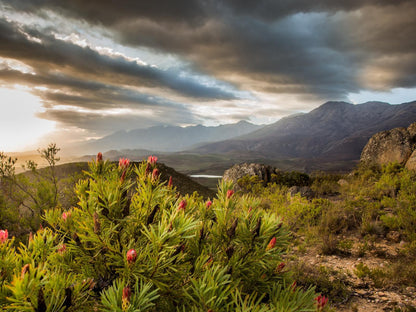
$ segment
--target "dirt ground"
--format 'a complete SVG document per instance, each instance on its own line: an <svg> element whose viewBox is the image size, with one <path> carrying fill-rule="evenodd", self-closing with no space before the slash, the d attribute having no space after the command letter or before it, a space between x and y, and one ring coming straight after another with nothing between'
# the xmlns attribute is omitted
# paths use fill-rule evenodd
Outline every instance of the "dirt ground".
<svg viewBox="0 0 416 312"><path fill-rule="evenodd" d="M381 269L389 266L390 262L399 257L399 252L404 242L392 242L385 239L380 239L372 245L364 255L360 254L357 248L361 242L359 238L347 238L354 242L350 253L341 255L322 255L316 246L305 248L294 247L292 253L299 261L315 267L323 266L327 268L333 269L341 273L346 277L348 286L351 294L345 303L330 304L337 311L345 312L348 311L359 312L363 311L367 312L384 311L416 311L416 287L394 286L377 288L372 280L366 276L361 278L357 276L357 266L365 266L370 269L379 268Z"/></svg>

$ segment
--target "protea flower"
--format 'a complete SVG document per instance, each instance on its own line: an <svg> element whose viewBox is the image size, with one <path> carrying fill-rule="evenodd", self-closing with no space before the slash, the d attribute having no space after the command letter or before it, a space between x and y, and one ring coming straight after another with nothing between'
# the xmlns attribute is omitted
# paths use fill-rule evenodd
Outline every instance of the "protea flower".
<svg viewBox="0 0 416 312"><path fill-rule="evenodd" d="M177 210L179 211L181 210L185 210L186 206L187 206L187 202L184 200L182 200L179 205Z"/></svg>
<svg viewBox="0 0 416 312"><path fill-rule="evenodd" d="M8 237L8 231L7 229L5 230L0 230L0 243L3 243L7 241Z"/></svg>
<svg viewBox="0 0 416 312"><path fill-rule="evenodd" d="M211 207L212 203L211 199L210 201L209 199L206 203L206 208L209 209Z"/></svg>
<svg viewBox="0 0 416 312"><path fill-rule="evenodd" d="M129 250L128 251L126 257L127 257L127 261L129 264L133 264L136 261L137 257L137 253L135 249L131 249Z"/></svg>
<svg viewBox="0 0 416 312"><path fill-rule="evenodd" d="M173 186L172 175L171 177L170 175L168 183L168 188L174 187Z"/></svg>
<svg viewBox="0 0 416 312"><path fill-rule="evenodd" d="M125 169L129 166L130 162L130 160L126 158L120 158L119 161L119 168L124 169Z"/></svg>
<svg viewBox="0 0 416 312"><path fill-rule="evenodd" d="M315 299L317 306L318 311L323 309L326 304L327 304L328 300L328 298L324 296L320 295L318 295Z"/></svg>
<svg viewBox="0 0 416 312"><path fill-rule="evenodd" d="M156 156L149 156L148 159L148 163L152 165L155 165L158 159Z"/></svg>
<svg viewBox="0 0 416 312"><path fill-rule="evenodd" d="M71 211L66 211L68 212L63 212L62 214L62 218L64 221L68 221L66 220L71 217Z"/></svg>
<svg viewBox="0 0 416 312"><path fill-rule="evenodd" d="M57 250L60 254L63 254L66 250L66 246L67 245L63 244L59 246Z"/></svg>
<svg viewBox="0 0 416 312"><path fill-rule="evenodd" d="M125 286L122 291L122 309L123 311L127 310L128 307L130 303L131 291L129 287L130 286Z"/></svg>
<svg viewBox="0 0 416 312"><path fill-rule="evenodd" d="M103 161L103 156L101 152L99 152L96 157L96 162L99 163Z"/></svg>
<svg viewBox="0 0 416 312"><path fill-rule="evenodd" d="M228 190L226 195L227 199L231 198L231 197L234 193L234 191L232 190Z"/></svg>
<svg viewBox="0 0 416 312"><path fill-rule="evenodd" d="M153 170L152 175L152 179L153 181L158 179L158 178L160 174L159 170L156 168L154 169Z"/></svg>
<svg viewBox="0 0 416 312"><path fill-rule="evenodd" d="M266 252L267 251L275 247L276 243L276 237L273 237L270 241L266 248Z"/></svg>

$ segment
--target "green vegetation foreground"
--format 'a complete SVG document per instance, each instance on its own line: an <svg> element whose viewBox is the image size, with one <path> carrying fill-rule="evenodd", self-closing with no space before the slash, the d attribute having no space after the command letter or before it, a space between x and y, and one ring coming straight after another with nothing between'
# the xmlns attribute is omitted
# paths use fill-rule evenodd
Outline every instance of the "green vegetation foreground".
<svg viewBox="0 0 416 312"><path fill-rule="evenodd" d="M237 311L313 311L326 309L327 297L316 295L313 288L296 287L281 259L289 244L288 230L276 214L260 209L258 200L249 196L237 197L229 184L224 182L220 185L216 199L205 201L196 194L182 197L176 191L172 183L161 183L155 157L149 157L148 161L133 167L127 159L120 159L119 166L103 160L100 153L96 161L91 163L87 178L79 181L75 189L78 200L77 206L70 209L56 207L46 210L42 215L45 226L29 237L27 244L17 244L14 238L9 239L7 229L0 230L0 308L5 311Z"/></svg>

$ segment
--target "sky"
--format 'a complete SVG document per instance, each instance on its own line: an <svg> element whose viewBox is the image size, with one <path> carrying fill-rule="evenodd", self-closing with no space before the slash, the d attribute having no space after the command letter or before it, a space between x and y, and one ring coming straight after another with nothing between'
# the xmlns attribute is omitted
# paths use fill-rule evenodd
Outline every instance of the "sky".
<svg viewBox="0 0 416 312"><path fill-rule="evenodd" d="M44 146L51 142L62 144L102 137L119 130L128 130L159 125L176 125L183 126L201 124L210 126L246 120L258 124L272 123L285 116L311 110L328 101L341 100L357 104L369 101L381 101L397 104L416 100L416 0L256 0L181 0L169 1L121 0L117 1L103 0L0 0L0 151L14 151Z"/></svg>

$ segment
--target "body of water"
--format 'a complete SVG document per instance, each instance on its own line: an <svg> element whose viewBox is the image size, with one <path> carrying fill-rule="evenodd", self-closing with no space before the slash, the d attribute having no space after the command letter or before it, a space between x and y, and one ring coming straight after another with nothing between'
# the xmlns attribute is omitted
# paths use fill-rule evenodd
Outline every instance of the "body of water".
<svg viewBox="0 0 416 312"><path fill-rule="evenodd" d="M206 175L202 174L200 175L196 174L198 175L190 175L191 178L208 178L217 179L222 178L222 176L214 175Z"/></svg>

